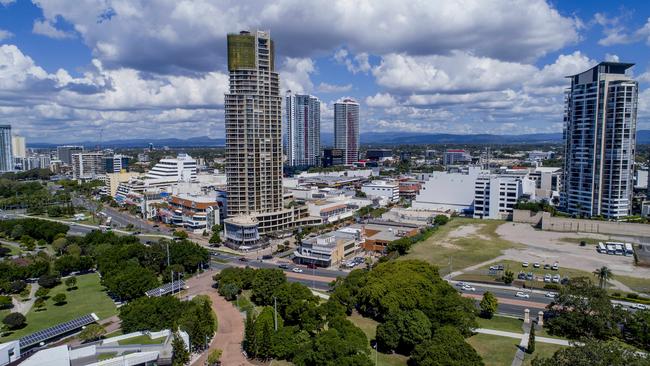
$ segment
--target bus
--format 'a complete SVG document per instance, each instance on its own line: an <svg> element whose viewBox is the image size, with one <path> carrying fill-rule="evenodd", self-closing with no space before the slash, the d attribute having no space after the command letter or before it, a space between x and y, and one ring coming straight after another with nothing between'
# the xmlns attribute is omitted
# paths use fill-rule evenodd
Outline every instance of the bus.
<svg viewBox="0 0 650 366"><path fill-rule="evenodd" d="M605 246L602 242L599 242L598 244L597 251L600 253L607 253L607 250Z"/></svg>

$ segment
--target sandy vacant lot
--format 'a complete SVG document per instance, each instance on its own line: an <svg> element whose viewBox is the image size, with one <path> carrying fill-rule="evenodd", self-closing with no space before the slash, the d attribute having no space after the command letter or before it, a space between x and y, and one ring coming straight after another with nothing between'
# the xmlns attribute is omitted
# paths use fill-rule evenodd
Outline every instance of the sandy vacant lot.
<svg viewBox="0 0 650 366"><path fill-rule="evenodd" d="M607 240L609 237L598 234L555 232L537 230L528 224L507 222L497 228L496 233L502 238L509 241L526 245L525 249L508 249L504 251L504 256L509 259L520 261L551 263L557 261L562 266L591 272L603 266L609 267L615 274L643 278L650 278L650 268L638 267L634 265L633 257L607 255L596 252L593 246L580 247L579 244L563 242L561 238L590 238Z"/></svg>

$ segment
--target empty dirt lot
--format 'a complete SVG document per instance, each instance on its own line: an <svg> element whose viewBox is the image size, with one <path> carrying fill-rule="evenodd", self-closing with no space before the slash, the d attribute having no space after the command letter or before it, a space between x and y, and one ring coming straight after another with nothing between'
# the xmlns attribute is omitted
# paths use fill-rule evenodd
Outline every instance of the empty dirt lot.
<svg viewBox="0 0 650 366"><path fill-rule="evenodd" d="M496 232L501 238L512 242L524 244L527 248L511 249L504 250L504 254L507 258L520 261L551 263L557 261L562 266L591 272L603 266L610 268L615 274L641 278L650 278L650 268L634 266L633 256L617 256L598 253L593 245L582 247L575 243L569 243L561 240L565 238L590 238L602 240L609 240L609 236L598 234L543 231L534 228L528 224L507 222L497 228Z"/></svg>

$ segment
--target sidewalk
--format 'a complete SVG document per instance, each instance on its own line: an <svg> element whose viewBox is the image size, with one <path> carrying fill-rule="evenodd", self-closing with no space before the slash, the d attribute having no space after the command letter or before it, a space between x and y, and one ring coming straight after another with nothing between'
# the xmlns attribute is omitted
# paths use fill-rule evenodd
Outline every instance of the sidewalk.
<svg viewBox="0 0 650 366"><path fill-rule="evenodd" d="M521 339L523 334L527 335L526 336L526 345L528 340L528 333L521 333L502 331L490 329L482 328L478 328L473 331L482 334L486 334L519 339ZM568 340L552 338L544 337L537 337L536 335L535 339L537 342L544 343L560 345L565 346L572 346Z"/></svg>

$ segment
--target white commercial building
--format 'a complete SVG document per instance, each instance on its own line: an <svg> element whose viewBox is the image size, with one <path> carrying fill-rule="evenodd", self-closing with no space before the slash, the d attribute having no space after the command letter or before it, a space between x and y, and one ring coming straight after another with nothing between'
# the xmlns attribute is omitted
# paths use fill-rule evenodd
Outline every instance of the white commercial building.
<svg viewBox="0 0 650 366"><path fill-rule="evenodd" d="M449 211L461 213L470 213L473 207L475 182L482 171L479 167L470 167L463 171L455 173L441 172L434 172L430 174L412 204L413 209L422 209L434 211Z"/></svg>
<svg viewBox="0 0 650 366"><path fill-rule="evenodd" d="M471 162L471 155L467 151L460 149L449 149L444 152L443 159L444 166L461 164L466 164Z"/></svg>
<svg viewBox="0 0 650 366"><path fill-rule="evenodd" d="M517 201L525 195L534 199L536 185L534 181L525 176L507 175L481 174L477 179L474 191L474 218L504 219L511 215Z"/></svg>
<svg viewBox="0 0 650 366"><path fill-rule="evenodd" d="M197 180L197 161L187 154L180 154L175 158L166 158L162 159L146 174L145 179L155 179L170 182L192 182Z"/></svg>
<svg viewBox="0 0 650 366"><path fill-rule="evenodd" d="M104 176L105 172L105 166L103 161L104 155L102 152L88 152L84 153L78 153L72 154L72 160L71 162L73 174L73 178L79 180L88 180L97 179Z"/></svg>
<svg viewBox="0 0 650 366"><path fill-rule="evenodd" d="M399 183L395 182L389 182L380 180L376 180L369 183L363 184L361 187L361 191L365 193L369 198L383 198L387 199L390 203L395 203L399 202Z"/></svg>
<svg viewBox="0 0 650 366"><path fill-rule="evenodd" d="M635 172L635 182L634 187L639 189L643 189L648 188L648 167L644 167L638 166Z"/></svg>

